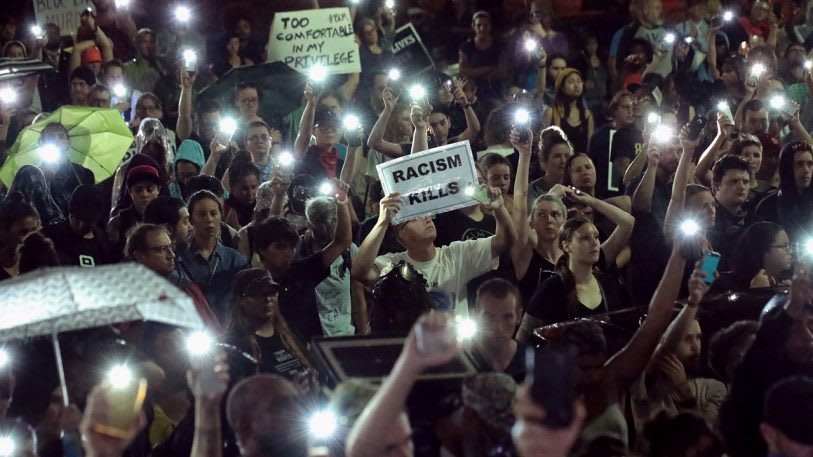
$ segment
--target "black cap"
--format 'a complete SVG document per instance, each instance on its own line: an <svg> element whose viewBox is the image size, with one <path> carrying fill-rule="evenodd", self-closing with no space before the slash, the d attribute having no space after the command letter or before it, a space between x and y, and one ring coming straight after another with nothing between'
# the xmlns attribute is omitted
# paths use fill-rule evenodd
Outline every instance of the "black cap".
<svg viewBox="0 0 813 457"><path fill-rule="evenodd" d="M791 440L806 446L813 446L813 379L806 377L793 377L779 381L770 388L766 394L763 413L763 422L779 430Z"/></svg>
<svg viewBox="0 0 813 457"><path fill-rule="evenodd" d="M326 105L321 104L316 107L314 119L314 125L329 124L327 123L339 124L339 119L331 109L331 108Z"/></svg>

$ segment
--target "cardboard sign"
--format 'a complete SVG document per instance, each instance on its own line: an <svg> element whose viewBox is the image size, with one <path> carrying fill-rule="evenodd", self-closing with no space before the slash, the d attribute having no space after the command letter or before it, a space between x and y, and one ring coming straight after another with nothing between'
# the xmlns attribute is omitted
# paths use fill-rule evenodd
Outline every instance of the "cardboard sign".
<svg viewBox="0 0 813 457"><path fill-rule="evenodd" d="M438 214L477 204L476 200L465 191L468 186L477 186L478 182L473 158L469 141L464 141L432 149L400 158L377 165L378 174L385 195L395 192L401 193L402 205L401 210L394 216L393 223L399 223L430 215Z"/></svg>
<svg viewBox="0 0 813 457"><path fill-rule="evenodd" d="M33 0L33 5L37 23L44 29L47 23L55 23L60 29L61 36L73 36L81 23L80 16L83 11L91 6L91 0Z"/></svg>
<svg viewBox="0 0 813 457"><path fill-rule="evenodd" d="M270 34L267 50L269 62L280 61L301 72L305 72L316 64L324 65L331 74L357 73L361 71L358 46L355 42L354 31L349 10L347 7L276 13Z"/></svg>
<svg viewBox="0 0 813 457"><path fill-rule="evenodd" d="M394 58L394 63L403 71L407 73L416 74L434 68L434 63L430 54L423 43L419 35L411 23L409 23L396 30L393 39L392 51Z"/></svg>

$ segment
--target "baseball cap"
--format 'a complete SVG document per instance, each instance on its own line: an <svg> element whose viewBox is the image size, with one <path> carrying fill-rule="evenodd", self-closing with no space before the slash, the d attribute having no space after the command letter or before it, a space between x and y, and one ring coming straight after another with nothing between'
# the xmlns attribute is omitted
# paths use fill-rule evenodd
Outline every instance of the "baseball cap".
<svg viewBox="0 0 813 457"><path fill-rule="evenodd" d="M94 46L85 50L81 53L81 63L84 64L91 63L102 62L102 56L101 52L99 48Z"/></svg>
<svg viewBox="0 0 813 457"><path fill-rule="evenodd" d="M330 123L337 124L339 123L339 119L331 109L331 108L326 105L320 104L316 108L314 119L314 125L328 124Z"/></svg>
<svg viewBox="0 0 813 457"><path fill-rule="evenodd" d="M160 176L157 168L150 165L138 165L127 171L126 183L128 188L137 182L142 181L151 181L160 186L161 185Z"/></svg>
<svg viewBox="0 0 813 457"><path fill-rule="evenodd" d="M253 295L257 292L264 292L268 289L274 289L278 290L280 287L278 283L274 281L270 273L266 270L262 268L250 268L241 271L235 275L232 285L235 297L239 296L243 297Z"/></svg>

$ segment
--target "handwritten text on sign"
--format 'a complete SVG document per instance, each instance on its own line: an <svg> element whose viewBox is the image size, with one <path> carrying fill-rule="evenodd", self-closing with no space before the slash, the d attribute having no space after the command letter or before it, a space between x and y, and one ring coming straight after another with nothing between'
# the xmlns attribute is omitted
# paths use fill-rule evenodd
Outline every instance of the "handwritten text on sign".
<svg viewBox="0 0 813 457"><path fill-rule="evenodd" d="M64 36L69 36L73 35L80 24L80 14L91 5L91 0L33 0L33 4L37 23L42 27L48 23L55 23L60 29L60 33Z"/></svg>
<svg viewBox="0 0 813 457"><path fill-rule="evenodd" d="M268 46L268 61L281 61L293 68L305 72L316 64L324 65L331 74L340 74L360 72L360 62L358 46L355 42L353 28L349 9L345 7L289 12L276 14L271 30Z"/></svg>
<svg viewBox="0 0 813 457"><path fill-rule="evenodd" d="M394 224L432 214L438 214L473 205L477 203L471 196L466 195L465 188L477 184L476 172L469 142L465 141L432 149L377 165L378 174L385 194L396 192L401 193L402 207L392 220Z"/></svg>

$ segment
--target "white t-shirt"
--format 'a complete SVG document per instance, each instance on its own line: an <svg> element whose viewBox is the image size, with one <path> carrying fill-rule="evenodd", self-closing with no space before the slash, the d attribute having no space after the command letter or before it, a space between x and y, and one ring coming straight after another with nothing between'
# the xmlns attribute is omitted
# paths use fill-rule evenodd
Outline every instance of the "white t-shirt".
<svg viewBox="0 0 813 457"><path fill-rule="evenodd" d="M316 287L316 295L319 315L323 330L326 336L351 336L355 334L355 328L352 322L351 289L351 267L347 265L343 256L339 256L330 267L330 275ZM358 248L354 243L349 247L351 264L356 258Z"/></svg>
<svg viewBox="0 0 813 457"><path fill-rule="evenodd" d="M454 242L447 246L436 248L434 259L424 262L419 262L409 257L406 252L385 254L376 258L375 263L381 272L389 266L394 265L403 260L409 263L426 279L428 289L439 288L451 294L452 300L455 305L455 314L462 316L468 316L467 289L467 282L489 271L496 269L499 264L499 257L493 257L491 251L491 237L479 239Z"/></svg>

